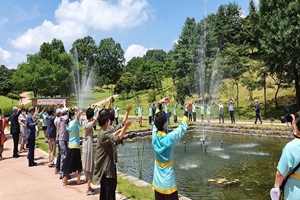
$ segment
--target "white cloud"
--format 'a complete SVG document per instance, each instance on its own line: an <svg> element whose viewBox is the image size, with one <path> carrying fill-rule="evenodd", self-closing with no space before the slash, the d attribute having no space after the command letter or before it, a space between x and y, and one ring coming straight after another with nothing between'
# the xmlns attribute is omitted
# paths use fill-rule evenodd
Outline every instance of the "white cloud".
<svg viewBox="0 0 300 200"><path fill-rule="evenodd" d="M59 7L55 12L56 19L67 20L73 20L80 24L82 23L86 25L87 27L102 30L111 30L114 28L130 28L139 25L148 20L148 16L146 8L148 7L147 0L118 0L118 4L114 4L110 1L100 0L85 0L70 2L67 0L63 0Z"/></svg>
<svg viewBox="0 0 300 200"><path fill-rule="evenodd" d="M18 52L12 52L5 50L0 47L0 65L4 65L9 68L16 68L19 63L26 61L26 57L25 55Z"/></svg>
<svg viewBox="0 0 300 200"><path fill-rule="evenodd" d="M70 21L64 21L57 25L54 24L50 21L45 20L41 25L32 29L27 30L27 32L13 40L9 40L9 43L14 47L18 49L32 51L37 51L42 43L45 42L49 42L54 38L61 39L64 43L69 44L73 42L74 40L78 38L86 35L87 31L84 25L79 25L74 22Z"/></svg>
<svg viewBox="0 0 300 200"><path fill-rule="evenodd" d="M55 12L56 24L50 21L46 20L39 26L27 30L27 32L20 36L14 39L9 39L8 42L15 48L32 52L37 51L40 45L44 42L49 42L54 38L61 39L67 47L69 45L74 41L79 38L87 35L88 29L102 30L106 31L116 29L122 29L129 28L140 25L144 22L148 20L148 14L146 9L148 6L147 0L119 0L114 5L112 1L100 0L76 0L71 2L68 0L63 0Z"/></svg>
<svg viewBox="0 0 300 200"><path fill-rule="evenodd" d="M140 57L144 56L149 49L146 48L140 45L134 44L131 45L126 49L125 54L126 63L130 61L133 57Z"/></svg>
<svg viewBox="0 0 300 200"><path fill-rule="evenodd" d="M9 51L5 50L0 47L0 62L3 63L7 63L11 57L11 53Z"/></svg>

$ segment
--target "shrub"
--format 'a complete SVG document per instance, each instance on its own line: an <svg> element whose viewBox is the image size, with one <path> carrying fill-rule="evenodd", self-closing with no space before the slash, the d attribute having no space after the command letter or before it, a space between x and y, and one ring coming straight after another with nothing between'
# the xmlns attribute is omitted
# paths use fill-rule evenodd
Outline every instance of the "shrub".
<svg viewBox="0 0 300 200"><path fill-rule="evenodd" d="M12 104L11 106L1 107L2 113L3 116L8 117L12 114L12 108L14 107Z"/></svg>
<svg viewBox="0 0 300 200"><path fill-rule="evenodd" d="M8 93L7 96L8 98L13 99L19 100L19 95L12 93Z"/></svg>

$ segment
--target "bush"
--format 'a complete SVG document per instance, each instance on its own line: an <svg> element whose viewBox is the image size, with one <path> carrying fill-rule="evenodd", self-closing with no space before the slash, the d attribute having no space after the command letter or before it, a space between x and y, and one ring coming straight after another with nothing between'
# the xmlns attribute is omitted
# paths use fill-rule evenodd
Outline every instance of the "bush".
<svg viewBox="0 0 300 200"><path fill-rule="evenodd" d="M3 116L8 117L12 114L12 108L14 107L12 104L11 106L1 107L2 113Z"/></svg>
<svg viewBox="0 0 300 200"><path fill-rule="evenodd" d="M13 99L19 100L19 95L12 93L8 93L7 96L8 98Z"/></svg>

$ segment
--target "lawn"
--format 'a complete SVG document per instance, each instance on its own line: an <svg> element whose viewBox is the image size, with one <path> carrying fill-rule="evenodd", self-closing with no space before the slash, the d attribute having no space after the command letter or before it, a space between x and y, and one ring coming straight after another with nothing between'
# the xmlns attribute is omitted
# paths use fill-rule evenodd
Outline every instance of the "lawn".
<svg viewBox="0 0 300 200"><path fill-rule="evenodd" d="M18 100L14 100L6 97L7 96L1 96L0 94L0 108L3 107L13 105L18 105L19 101Z"/></svg>
<svg viewBox="0 0 300 200"><path fill-rule="evenodd" d="M99 88L97 87L93 90L92 90L88 93L84 95L84 97L83 108L87 108L89 104L93 104L105 99L111 96L112 96L113 93L111 89L109 88ZM77 106L77 99L74 97L71 98L72 106ZM111 87L113 86L108 86Z"/></svg>

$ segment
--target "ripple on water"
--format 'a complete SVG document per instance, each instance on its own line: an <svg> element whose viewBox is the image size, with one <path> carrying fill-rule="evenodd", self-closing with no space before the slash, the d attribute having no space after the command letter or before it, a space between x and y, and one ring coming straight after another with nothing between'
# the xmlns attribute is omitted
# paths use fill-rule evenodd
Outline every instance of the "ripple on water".
<svg viewBox="0 0 300 200"><path fill-rule="evenodd" d="M215 151L224 151L224 149L219 147L211 147L210 150Z"/></svg>
<svg viewBox="0 0 300 200"><path fill-rule="evenodd" d="M233 148L251 148L255 147L259 145L258 143L246 143L244 144L238 144L230 146Z"/></svg>
<svg viewBox="0 0 300 200"><path fill-rule="evenodd" d="M182 169L188 170L189 169L196 168L200 165L202 164L200 163L195 163L188 162L180 164L179 168Z"/></svg>
<svg viewBox="0 0 300 200"><path fill-rule="evenodd" d="M230 156L226 154L221 154L217 156L221 157L219 158L226 159L230 159Z"/></svg>
<svg viewBox="0 0 300 200"><path fill-rule="evenodd" d="M246 151L240 151L241 154L250 155L266 156L269 156L269 153L265 152L260 152Z"/></svg>

